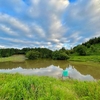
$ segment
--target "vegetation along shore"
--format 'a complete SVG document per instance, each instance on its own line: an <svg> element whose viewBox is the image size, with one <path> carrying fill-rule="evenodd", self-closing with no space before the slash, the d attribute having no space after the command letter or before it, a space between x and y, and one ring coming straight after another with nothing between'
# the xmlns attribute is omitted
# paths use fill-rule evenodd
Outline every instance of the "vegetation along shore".
<svg viewBox="0 0 100 100"><path fill-rule="evenodd" d="M60 80L51 77L41 76L28 76L17 74L0 74L0 100L99 100L100 98L100 81L92 82L85 81L69 80L71 79L66 80L58 79Z"/></svg>
<svg viewBox="0 0 100 100"><path fill-rule="evenodd" d="M10 48L1 48L0 51L0 62L9 61L23 61L27 58L28 59L34 60L35 59L46 59L61 60L79 61L87 61L100 62L100 37L96 37L92 39L91 39L88 41L79 45L75 46L76 47L69 49L71 50L67 49L66 50L63 46L60 50L57 50L53 51L47 48L24 48L20 49ZM14 55L19 55L17 56L12 56Z"/></svg>

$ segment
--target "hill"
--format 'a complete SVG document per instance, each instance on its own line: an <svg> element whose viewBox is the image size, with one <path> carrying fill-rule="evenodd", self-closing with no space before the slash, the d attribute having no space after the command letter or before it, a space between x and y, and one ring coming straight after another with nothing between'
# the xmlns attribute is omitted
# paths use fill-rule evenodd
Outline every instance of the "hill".
<svg viewBox="0 0 100 100"><path fill-rule="evenodd" d="M73 54L76 55L86 56L87 55L100 55L100 37L96 37L94 38L93 38L86 42L81 44L82 45L78 45L76 46L71 50L73 50Z"/></svg>

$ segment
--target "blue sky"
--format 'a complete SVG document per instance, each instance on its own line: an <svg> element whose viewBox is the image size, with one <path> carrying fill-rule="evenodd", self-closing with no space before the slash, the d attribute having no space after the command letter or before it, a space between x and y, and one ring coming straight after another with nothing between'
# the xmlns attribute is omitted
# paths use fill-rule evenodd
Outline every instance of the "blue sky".
<svg viewBox="0 0 100 100"><path fill-rule="evenodd" d="M100 0L0 0L0 48L10 48L15 47L13 48L36 47L45 47L51 49L59 49L63 47L68 48L70 48L82 43L90 39L91 38L100 36Z"/></svg>
<svg viewBox="0 0 100 100"><path fill-rule="evenodd" d="M77 0L69 0L70 3L77 2Z"/></svg>

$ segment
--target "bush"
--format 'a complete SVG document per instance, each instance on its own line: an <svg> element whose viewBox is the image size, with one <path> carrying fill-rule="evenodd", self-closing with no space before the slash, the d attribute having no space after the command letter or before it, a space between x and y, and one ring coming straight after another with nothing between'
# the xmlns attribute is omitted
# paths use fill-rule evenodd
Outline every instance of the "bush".
<svg viewBox="0 0 100 100"><path fill-rule="evenodd" d="M86 53L87 48L83 45L79 45L76 49L76 51L79 55L84 56L86 56L87 55L87 51Z"/></svg>
<svg viewBox="0 0 100 100"><path fill-rule="evenodd" d="M54 51L52 54L52 58L55 60L65 60L69 59L69 56L64 52L58 51Z"/></svg>
<svg viewBox="0 0 100 100"><path fill-rule="evenodd" d="M26 57L29 59L38 59L40 55L41 54L37 51L29 51L26 53Z"/></svg>

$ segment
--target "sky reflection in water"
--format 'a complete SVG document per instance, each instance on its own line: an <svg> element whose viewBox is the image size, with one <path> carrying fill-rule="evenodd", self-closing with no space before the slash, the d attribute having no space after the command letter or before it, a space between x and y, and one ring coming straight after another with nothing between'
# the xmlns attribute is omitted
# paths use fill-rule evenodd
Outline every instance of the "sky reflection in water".
<svg viewBox="0 0 100 100"><path fill-rule="evenodd" d="M24 69L21 67L10 69L0 69L0 73L18 73L26 75L35 75L46 76L50 76L58 78L62 76L63 69L58 66L51 65L45 68L38 68L28 69ZM91 75L83 75L72 66L71 65L65 69L68 70L68 75L69 73L70 78L80 80L92 81L95 80Z"/></svg>

